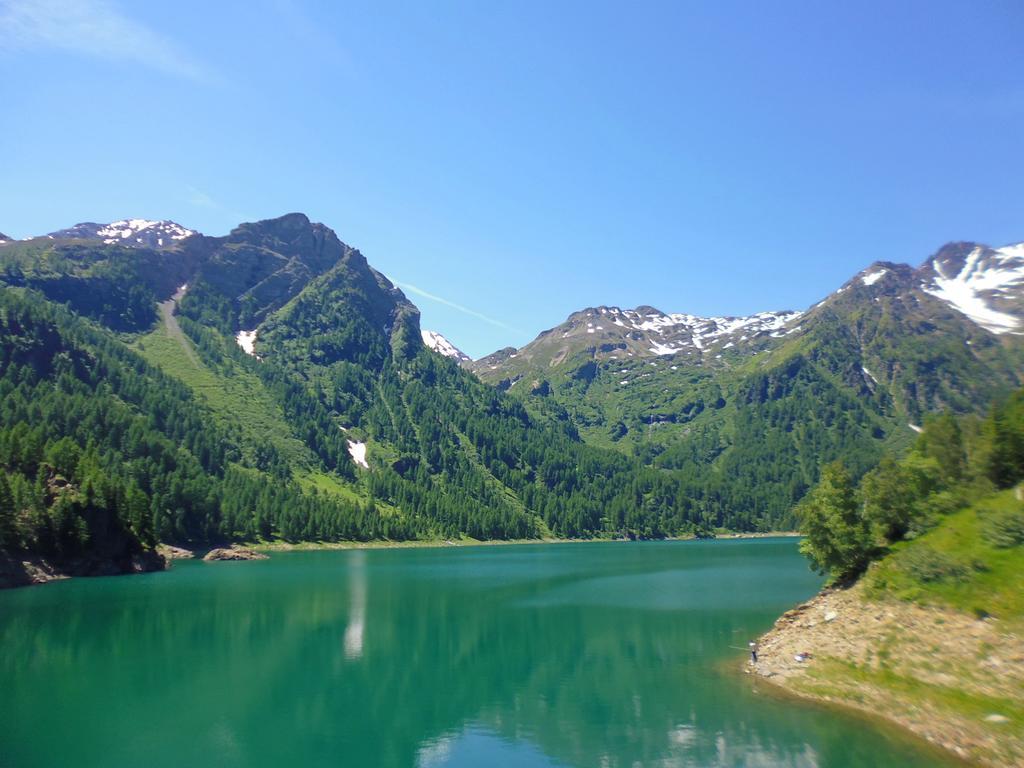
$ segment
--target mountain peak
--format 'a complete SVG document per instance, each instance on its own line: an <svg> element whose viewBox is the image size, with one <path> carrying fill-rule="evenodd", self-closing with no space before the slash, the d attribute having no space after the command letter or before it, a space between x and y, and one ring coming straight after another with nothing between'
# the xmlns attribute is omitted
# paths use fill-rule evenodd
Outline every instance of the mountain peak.
<svg viewBox="0 0 1024 768"><path fill-rule="evenodd" d="M641 305L632 310L611 306L592 307L572 313L564 323L541 333L535 340L521 349L506 348L476 361L469 367L487 380L513 379L530 369L541 371L586 361L606 362L673 357L682 363L701 365L719 358L729 350L755 351L771 341L800 330L795 321L804 314L795 311L762 312L747 316L702 317L688 314L667 314L649 305Z"/></svg>
<svg viewBox="0 0 1024 768"><path fill-rule="evenodd" d="M318 226L327 229L324 225L313 224L306 214L299 212L295 212L272 218L240 223L230 232L229 237L236 235L237 233L250 232L272 233L281 237L292 236Z"/></svg>
<svg viewBox="0 0 1024 768"><path fill-rule="evenodd" d="M169 247L197 233L173 221L167 220L152 220L135 218L120 220L106 224L91 222L83 222L69 228L50 233L47 237L54 239L74 239L99 240L106 244L118 244L136 247L158 248Z"/></svg>
<svg viewBox="0 0 1024 768"><path fill-rule="evenodd" d="M421 332L423 343L432 350L442 355L453 359L460 363L470 362L471 358L454 345L441 334L434 331L423 329Z"/></svg>
<svg viewBox="0 0 1024 768"><path fill-rule="evenodd" d="M945 245L920 268L921 288L927 293L943 301L981 327L995 334L1024 334L1024 325L1020 319L1024 308L1024 242L996 249L970 242L958 242Z"/></svg>

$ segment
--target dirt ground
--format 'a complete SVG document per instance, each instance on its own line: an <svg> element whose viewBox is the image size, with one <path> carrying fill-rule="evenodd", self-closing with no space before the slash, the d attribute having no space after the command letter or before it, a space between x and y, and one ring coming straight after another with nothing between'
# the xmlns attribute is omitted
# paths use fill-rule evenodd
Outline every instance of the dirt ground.
<svg viewBox="0 0 1024 768"><path fill-rule="evenodd" d="M962 613L892 600L876 602L865 598L861 584L850 589L827 591L784 614L759 642L757 664L748 664L746 669L793 693L850 706L890 720L974 763L993 766L1024 766L1024 638L992 618L978 619Z"/></svg>

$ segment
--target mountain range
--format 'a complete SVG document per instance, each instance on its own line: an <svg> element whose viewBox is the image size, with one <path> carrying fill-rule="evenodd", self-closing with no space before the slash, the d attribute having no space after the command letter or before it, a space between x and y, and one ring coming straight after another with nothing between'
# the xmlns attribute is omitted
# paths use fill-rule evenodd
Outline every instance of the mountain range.
<svg viewBox="0 0 1024 768"><path fill-rule="evenodd" d="M667 314L649 306L585 308L521 349L507 348L474 362L443 336L420 328L418 310L400 290L327 227L296 213L239 226L224 237L208 237L170 221L128 219L108 224L86 223L20 242L0 237L0 386L0 465L12 498L6 535L0 518L0 548L38 550L67 559L102 550L122 565L158 540L188 544L280 537L290 539L682 535L717 528L761 530L793 526L791 511L827 460L844 459L856 474L870 468L885 449L906 446L928 415L943 410L970 414L1020 384L1024 361L1024 245L997 249L971 243L948 244L918 267L877 262L806 311L766 312L739 318Z"/></svg>
<svg viewBox="0 0 1024 768"><path fill-rule="evenodd" d="M885 262L873 263L823 299L804 311L763 312L747 317L704 317L665 313L647 305L630 310L604 306L580 310L521 349L507 348L465 365L483 380L517 396L536 411L559 409L587 441L642 456L645 462L666 467L695 462L701 467L745 474L751 448L773 435L801 466L860 447L868 462L883 443L906 444L928 414L943 410L971 412L1021 381L1024 359L1024 243L997 249L974 243L955 243L945 246L918 267ZM826 446L809 426L825 417L829 427L846 424L844 440ZM842 403L842 408L831 414L818 411L823 403ZM765 423L767 412L784 410Z"/></svg>

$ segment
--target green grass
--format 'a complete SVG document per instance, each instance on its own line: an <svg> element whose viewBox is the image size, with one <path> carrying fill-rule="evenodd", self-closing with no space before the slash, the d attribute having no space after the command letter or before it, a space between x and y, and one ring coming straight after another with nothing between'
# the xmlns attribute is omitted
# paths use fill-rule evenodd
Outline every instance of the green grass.
<svg viewBox="0 0 1024 768"><path fill-rule="evenodd" d="M314 464L312 454L301 441L293 437L282 410L266 391L256 376L238 366L232 366L224 373L215 371L200 361L197 352L186 337L173 335L166 325L162 323L155 330L136 341L133 347L150 362L186 385L203 400L220 426L240 434L242 446L247 458L252 459L257 446L270 442L293 466L310 467ZM184 345L189 345L191 356Z"/></svg>
<svg viewBox="0 0 1024 768"><path fill-rule="evenodd" d="M804 685L814 694L865 703L864 692L868 687L891 692L904 701L913 702L920 706L949 711L973 721L982 722L987 715L998 713L1017 723L1024 723L1024 709L1019 700L973 693L958 687L940 685L923 681L917 677L899 674L887 668L870 668L834 659L821 659L809 673ZM1006 726L994 725L991 730L998 732Z"/></svg>
<svg viewBox="0 0 1024 768"><path fill-rule="evenodd" d="M308 490L315 490L348 500L362 502L366 500L353 487L344 483L333 475L317 470L310 470L297 476L299 483Z"/></svg>
<svg viewBox="0 0 1024 768"><path fill-rule="evenodd" d="M1006 678L1006 670L985 664L995 645L1013 644L1024 627L1024 544L1007 545L1007 539L992 535L989 521L1024 508L1012 489L983 497L971 506L943 518L936 527L916 539L896 545L890 554L870 568L864 579L865 596L871 601L895 598L941 609L934 612L934 624L898 627L878 639L865 663L822 655L792 686L799 692L854 706L870 712L884 711L885 716L912 729L937 728L951 738L965 729L979 735L975 740L977 755L991 765L1018 764L1024 745L1020 737L1024 716L1024 699ZM964 631L965 624L953 612L977 616L995 616L999 623L984 625L992 635L989 641L975 643L969 635L941 650L940 636L949 631ZM991 714L1008 718L1008 722L989 722Z"/></svg>
<svg viewBox="0 0 1024 768"><path fill-rule="evenodd" d="M889 595L921 603L950 607L977 615L990 615L1013 622L1024 621L1024 546L996 547L985 537L983 528L987 517L1007 511L1024 509L1024 503L1016 498L1014 491L1008 490L985 498L970 507L945 518L939 526L918 538L894 548L894 552L871 569L865 581L871 596ZM940 567L926 567L937 563Z"/></svg>
<svg viewBox="0 0 1024 768"><path fill-rule="evenodd" d="M350 502L364 504L368 499L368 495L364 492L364 488L347 484L334 475L318 470L309 470L295 476L298 481L306 490L315 490ZM375 499L374 503L378 511L384 516L397 516L401 514L397 507L379 499Z"/></svg>
<svg viewBox="0 0 1024 768"><path fill-rule="evenodd" d="M181 381L199 396L209 407L215 420L222 426L240 435L243 452L251 459L258 445L269 443L295 468L295 478L307 490L316 490L347 501L363 503L367 499L359 488L345 483L335 476L316 468L318 462L306 445L293 436L282 410L265 389L257 376L225 358L227 367L224 372L214 370L200 360L198 352L187 337L173 332L162 322L155 330L135 342L134 348L150 362ZM397 514L397 510L379 501L376 506L383 512ZM190 355L184 345L189 345Z"/></svg>

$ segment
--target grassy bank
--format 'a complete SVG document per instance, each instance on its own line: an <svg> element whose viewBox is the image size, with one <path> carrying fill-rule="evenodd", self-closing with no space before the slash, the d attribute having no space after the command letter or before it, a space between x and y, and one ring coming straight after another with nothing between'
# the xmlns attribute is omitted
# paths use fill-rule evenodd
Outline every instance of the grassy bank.
<svg viewBox="0 0 1024 768"><path fill-rule="evenodd" d="M1014 526L1024 508L1019 489L992 495L944 519L937 527L914 540L898 544L852 588L828 591L785 614L760 642L759 662L751 670L790 692L880 715L974 764L994 766L1024 766L1024 548L1015 537ZM800 662L797 654L811 654Z"/></svg>

